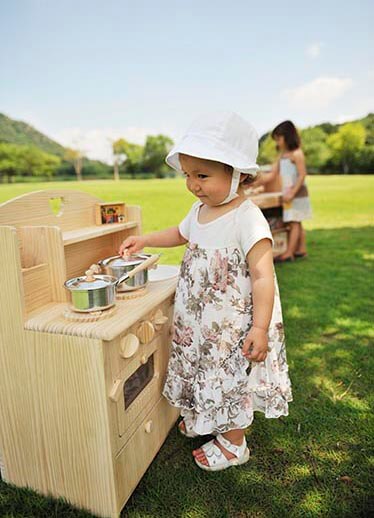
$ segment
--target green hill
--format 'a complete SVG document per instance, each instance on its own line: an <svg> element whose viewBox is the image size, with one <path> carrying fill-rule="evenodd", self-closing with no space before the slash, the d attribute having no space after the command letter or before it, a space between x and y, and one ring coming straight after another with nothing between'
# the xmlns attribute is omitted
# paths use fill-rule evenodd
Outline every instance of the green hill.
<svg viewBox="0 0 374 518"><path fill-rule="evenodd" d="M66 153L66 148L37 130L32 126L22 121L17 121L0 112L0 143L3 142L20 146L26 146L35 147L47 153L57 156L62 159L60 166L54 171L54 176L67 179L75 178L75 171L72 162L65 159ZM98 178L108 178L112 173L112 167L105 163L97 160L90 160L84 156L83 167L83 174L85 177ZM0 172L0 181L5 181L1 176Z"/></svg>
<svg viewBox="0 0 374 518"><path fill-rule="evenodd" d="M58 156L63 157L66 149L61 145L46 136L27 123L12 119L1 113L0 114L0 141L14 144L36 146L44 151Z"/></svg>

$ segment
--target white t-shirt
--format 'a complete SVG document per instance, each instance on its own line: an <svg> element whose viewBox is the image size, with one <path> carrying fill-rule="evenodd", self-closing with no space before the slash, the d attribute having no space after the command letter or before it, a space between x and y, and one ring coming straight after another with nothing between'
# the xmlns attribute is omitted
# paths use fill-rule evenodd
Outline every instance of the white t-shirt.
<svg viewBox="0 0 374 518"><path fill-rule="evenodd" d="M192 243L198 244L202 248L222 248L239 245L245 256L257 241L266 238L270 239L273 247L274 242L268 222L259 207L247 198L240 206L233 209L212 221L203 224L198 222L198 216L199 210L203 203L199 201L195 202L186 216L181 222L178 227L181 234L185 239Z"/></svg>

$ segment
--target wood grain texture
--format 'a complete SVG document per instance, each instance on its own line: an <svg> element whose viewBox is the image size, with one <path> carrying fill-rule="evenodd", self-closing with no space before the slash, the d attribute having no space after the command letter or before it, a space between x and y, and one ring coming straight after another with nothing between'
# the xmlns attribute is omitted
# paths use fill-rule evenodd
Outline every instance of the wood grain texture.
<svg viewBox="0 0 374 518"><path fill-rule="evenodd" d="M130 233L141 234L141 208L136 206L125 208L135 223L98 232L92 228L96 198L71 191L44 191L20 197L0 206L0 283L2 290L0 301L0 468L4 480L21 487L29 487L45 495L62 496L77 507L84 508L99 516L116 518L179 415L179 411L169 406L161 394L170 350L169 327L165 319L172 319L176 279L150 284L144 296L137 299L119 301L111 315L101 321L84 323L66 320L63 315L70 303L63 285L67 277L79 275L93 262L110 255ZM154 363L154 374L149 383L128 408L128 412L124 411L123 393L119 392L114 401L109 398L117 381L132 375L152 355ZM130 332L135 334L142 321L152 322L157 314L158 324L154 339L140 346L129 359L121 357L121 340ZM49 203L51 197L62 197L65 205L59 216L54 215ZM146 448L134 457L133 447Z"/></svg>
<svg viewBox="0 0 374 518"><path fill-rule="evenodd" d="M253 195L247 197L260 208L263 209L269 208L278 207L282 206L282 192L269 192Z"/></svg>
<svg viewBox="0 0 374 518"><path fill-rule="evenodd" d="M150 311L159 304L166 298L174 294L177 282L176 278L161 282L153 283L148 283L148 291L143 297L122 301L117 301L115 306L117 310L112 317L96 322L93 326L92 323L70 322L63 317L63 314L66 309L67 305L63 304L50 303L29 315L29 317L25 322L25 328L29 330L57 334L77 336L111 341L121 334L129 327L142 318L144 314Z"/></svg>
<svg viewBox="0 0 374 518"><path fill-rule="evenodd" d="M95 225L95 203L102 201L91 195L81 192L70 190L44 190L25 194L16 198L11 199L4 203L0 204L0 225L10 225L16 227L40 225L51 226L57 226L63 231L67 231L83 227ZM62 211L60 216L55 215L52 210L50 204L50 199L63 199L63 204Z"/></svg>
<svg viewBox="0 0 374 518"><path fill-rule="evenodd" d="M179 414L179 410L169 405L163 396L154 407L118 456L115 463L115 476L118 482L118 498L117 505L120 510L123 507L137 485L150 463L152 461L177 418ZM151 422L150 432L147 432L147 424ZM128 469L129 465L133 469Z"/></svg>

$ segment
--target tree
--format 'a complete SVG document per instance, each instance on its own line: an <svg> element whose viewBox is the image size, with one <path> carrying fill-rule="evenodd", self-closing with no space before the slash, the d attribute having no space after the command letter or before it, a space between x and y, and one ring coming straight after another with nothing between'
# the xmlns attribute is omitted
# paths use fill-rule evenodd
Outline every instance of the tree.
<svg viewBox="0 0 374 518"><path fill-rule="evenodd" d="M355 169L355 172L357 172L369 174L374 172L374 145L366 145L356 158L354 165Z"/></svg>
<svg viewBox="0 0 374 518"><path fill-rule="evenodd" d="M11 182L12 177L20 173L21 169L21 163L19 150L20 146L3 142L0 142L0 171L1 181L3 182L6 177L8 182Z"/></svg>
<svg viewBox="0 0 374 518"><path fill-rule="evenodd" d="M73 164L77 179L77 181L82 181L83 156L82 152L78 149L66 148L66 151L64 157L65 160Z"/></svg>
<svg viewBox="0 0 374 518"><path fill-rule="evenodd" d="M270 134L268 134L264 140L260 144L258 159L258 163L262 165L272 163L276 159L277 153L275 143Z"/></svg>
<svg viewBox="0 0 374 518"><path fill-rule="evenodd" d="M47 176L51 176L60 164L61 161L59 157L42 151L34 146L27 146L4 143L0 143L0 172L3 178L6 176L9 182L14 175Z"/></svg>
<svg viewBox="0 0 374 518"><path fill-rule="evenodd" d="M169 168L165 162L165 158L173 145L173 141L167 136L161 134L154 136L148 136L144 147L143 162L144 170L147 172L155 173L158 178L164 177Z"/></svg>
<svg viewBox="0 0 374 518"><path fill-rule="evenodd" d="M301 134L302 146L305 154L307 167L313 169L318 170L325 165L330 156L330 152L327 143L327 134L319 127L312 127L301 130Z"/></svg>
<svg viewBox="0 0 374 518"><path fill-rule="evenodd" d="M142 168L144 147L138 144L131 143L124 139L120 139L113 144L113 153L119 156L123 155L122 163L119 159L118 168L123 162L125 165L125 171L129 173L134 179L136 173L140 172Z"/></svg>
<svg viewBox="0 0 374 518"><path fill-rule="evenodd" d="M327 143L330 148L331 155L331 159L333 163L342 167L345 174L350 173L351 167L358 155L364 149L366 135L365 128L359 123L348 123L341 126L337 132L329 136L327 140Z"/></svg>
<svg viewBox="0 0 374 518"><path fill-rule="evenodd" d="M125 151L127 142L123 139L119 139L119 140L113 142L112 147L113 154L114 158L114 180L118 180L120 179L119 172L119 168L125 161L127 156Z"/></svg>
<svg viewBox="0 0 374 518"><path fill-rule="evenodd" d="M37 148L32 146L22 146L20 153L21 170L24 173L31 176L52 176L53 173L61 163L61 159L58 157L49 153L44 152Z"/></svg>
<svg viewBox="0 0 374 518"><path fill-rule="evenodd" d="M114 160L114 180L120 180L119 171L119 167L122 162L123 164L124 158L123 145L123 139L119 139L119 140L113 142L112 145L112 149Z"/></svg>

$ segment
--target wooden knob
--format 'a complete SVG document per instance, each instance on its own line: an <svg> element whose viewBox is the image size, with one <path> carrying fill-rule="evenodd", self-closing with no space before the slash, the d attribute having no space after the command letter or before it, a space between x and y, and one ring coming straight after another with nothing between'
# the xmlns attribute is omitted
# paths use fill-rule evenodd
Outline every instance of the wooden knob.
<svg viewBox="0 0 374 518"><path fill-rule="evenodd" d="M89 268L89 270L93 272L95 274L99 274L101 273L101 269L99 265L97 264L92 264Z"/></svg>
<svg viewBox="0 0 374 518"><path fill-rule="evenodd" d="M141 364L146 364L148 360L146 355L142 355L140 359Z"/></svg>
<svg viewBox="0 0 374 518"><path fill-rule="evenodd" d="M132 334L128 334L121 340L120 345L120 356L124 358L129 358L134 355L137 351L139 347L140 344L139 339L136 335Z"/></svg>
<svg viewBox="0 0 374 518"><path fill-rule="evenodd" d="M123 387L125 380L121 379L117 379L114 383L109 394L109 398L114 402L118 402L120 398L123 393Z"/></svg>
<svg viewBox="0 0 374 518"><path fill-rule="evenodd" d="M145 429L146 433L151 433L151 432L153 429L153 422L154 421L150 420L145 423Z"/></svg>
<svg viewBox="0 0 374 518"><path fill-rule="evenodd" d="M168 321L168 317L163 315L162 311L160 310L161 309L157 310L153 318L153 323L156 330L158 330Z"/></svg>
<svg viewBox="0 0 374 518"><path fill-rule="evenodd" d="M139 326L136 333L137 336L143 344L149 343L154 337L155 333L155 330L153 324L149 321L143 321Z"/></svg>
<svg viewBox="0 0 374 518"><path fill-rule="evenodd" d="M84 279L88 282L92 282L96 279L94 277L94 273L91 269L87 269L89 270L85 271L86 279Z"/></svg>

